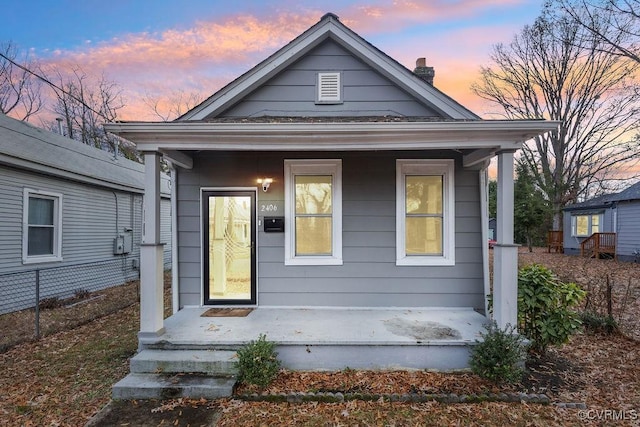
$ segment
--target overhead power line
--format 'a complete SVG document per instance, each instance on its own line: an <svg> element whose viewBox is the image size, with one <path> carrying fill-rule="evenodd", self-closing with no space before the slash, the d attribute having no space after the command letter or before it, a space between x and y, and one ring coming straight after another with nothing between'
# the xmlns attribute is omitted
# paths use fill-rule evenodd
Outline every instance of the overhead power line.
<svg viewBox="0 0 640 427"><path fill-rule="evenodd" d="M83 100L52 82L45 77L31 70L0 52L0 56L14 65L30 74L44 82L50 86L74 99L75 100L80 103L89 110L105 120L106 121L111 120L102 113L95 110L90 106Z"/></svg>

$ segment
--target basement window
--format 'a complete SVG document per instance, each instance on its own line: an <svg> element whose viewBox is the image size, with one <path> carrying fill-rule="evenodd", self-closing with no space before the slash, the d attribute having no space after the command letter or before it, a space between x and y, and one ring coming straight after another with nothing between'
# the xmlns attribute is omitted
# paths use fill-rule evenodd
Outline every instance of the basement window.
<svg viewBox="0 0 640 427"><path fill-rule="evenodd" d="M321 104L337 104L342 103L341 76L340 72L322 72L318 73L317 84L317 96L316 103Z"/></svg>

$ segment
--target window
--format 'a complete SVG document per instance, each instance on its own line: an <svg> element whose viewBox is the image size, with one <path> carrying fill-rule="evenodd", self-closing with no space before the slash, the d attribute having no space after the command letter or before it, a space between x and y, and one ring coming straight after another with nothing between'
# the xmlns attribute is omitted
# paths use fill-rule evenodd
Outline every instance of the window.
<svg viewBox="0 0 640 427"><path fill-rule="evenodd" d="M318 73L317 90L317 103L333 104L342 103L341 92L341 81L339 72L322 72Z"/></svg>
<svg viewBox="0 0 640 427"><path fill-rule="evenodd" d="M61 213L62 205L62 194L25 189L23 200L23 263L62 261L62 241L61 237L62 223Z"/></svg>
<svg viewBox="0 0 640 427"><path fill-rule="evenodd" d="M341 199L341 160L285 160L285 265L342 265L342 222Z"/></svg>
<svg viewBox="0 0 640 427"><path fill-rule="evenodd" d="M600 230L601 214L591 214L587 215L574 215L571 217L572 223L572 236L577 237L585 237L589 236L594 233L598 233Z"/></svg>
<svg viewBox="0 0 640 427"><path fill-rule="evenodd" d="M397 265L417 266L422 265L455 265L454 194L454 160L397 160L396 223L396 243Z"/></svg>

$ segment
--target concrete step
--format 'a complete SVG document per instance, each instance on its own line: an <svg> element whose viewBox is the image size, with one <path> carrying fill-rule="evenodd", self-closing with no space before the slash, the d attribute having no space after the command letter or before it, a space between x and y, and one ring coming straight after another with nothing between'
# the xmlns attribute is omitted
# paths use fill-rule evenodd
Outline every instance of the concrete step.
<svg viewBox="0 0 640 427"><path fill-rule="evenodd" d="M131 359L130 367L131 373L200 373L215 376L215 375L230 376L238 374L234 364L236 360L236 351L214 350L161 350L145 349Z"/></svg>
<svg viewBox="0 0 640 427"><path fill-rule="evenodd" d="M114 385L112 389L112 398L116 400L155 399L170 399L182 397L197 399L201 398L212 399L231 396L236 382L236 377L214 377L202 375L190 374L169 375L163 374L148 374L132 373Z"/></svg>

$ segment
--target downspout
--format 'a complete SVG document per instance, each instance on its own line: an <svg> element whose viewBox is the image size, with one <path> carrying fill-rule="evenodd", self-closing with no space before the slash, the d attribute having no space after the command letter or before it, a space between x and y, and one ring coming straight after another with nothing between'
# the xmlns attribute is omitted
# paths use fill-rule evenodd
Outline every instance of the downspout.
<svg viewBox="0 0 640 427"><path fill-rule="evenodd" d="M116 212L115 219L115 225L116 237L118 237L119 233L119 214L118 199L117 194L116 192L112 190L112 194L114 195L115 205L115 214Z"/></svg>
<svg viewBox="0 0 640 427"><path fill-rule="evenodd" d="M177 170L172 162L167 162L170 170L170 189L171 225L171 263L172 285L172 313L176 314L179 310L180 305L178 279L178 238L177 215Z"/></svg>
<svg viewBox="0 0 640 427"><path fill-rule="evenodd" d="M492 318L492 317L489 311L489 296L491 293L491 287L489 269L489 259L488 236L489 221L488 208L488 167L490 162L486 161L483 167L479 172L479 179L480 183L479 187L481 207L481 245L482 249L483 269L484 297L485 316L488 318Z"/></svg>

